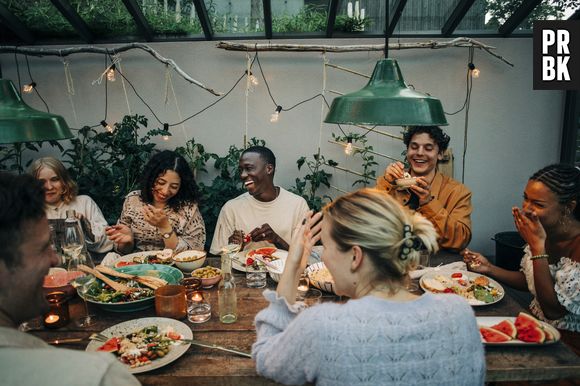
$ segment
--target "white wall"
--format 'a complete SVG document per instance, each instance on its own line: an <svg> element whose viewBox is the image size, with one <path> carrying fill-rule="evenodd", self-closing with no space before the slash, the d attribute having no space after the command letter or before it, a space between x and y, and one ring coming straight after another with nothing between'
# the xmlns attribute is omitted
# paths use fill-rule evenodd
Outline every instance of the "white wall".
<svg viewBox="0 0 580 386"><path fill-rule="evenodd" d="M465 182L473 191L473 248L493 254L492 236L499 231L513 230L510 207L519 205L526 180L536 170L559 159L563 102L564 93L556 91L533 91L532 86L532 40L527 38L513 39L480 39L497 48L496 52L514 64L514 68L481 51L476 51L474 62L481 71L480 79L474 79L469 118ZM301 155L311 156L318 147L322 100L318 98L281 115L278 124L270 124L269 118L275 107L269 97L256 64L253 70L261 84L248 96L248 135L264 139L278 157L277 183L286 187L292 186L297 175L296 161ZM63 65L56 57L30 58L31 71L41 93L53 112L63 115L72 127L98 124L104 117L104 85L91 85L104 69L103 57L91 54L79 54L67 57L74 82L75 94L72 98L78 121L66 93ZM465 80L468 52L466 48L391 51L389 56L398 60L405 80L419 90L440 98L447 113L462 107L465 96ZM174 148L193 136L211 152L224 154L230 144L242 145L245 123L245 79L226 99L184 125L185 136L181 126L172 129L174 136L167 142L160 141L160 148ZM216 49L215 42L189 42L185 43L152 43L152 47L175 62L195 79L219 91L226 92L245 71L247 54ZM322 55L318 53L284 53L262 52L259 57L276 102L286 108L322 91ZM169 103L165 105L165 67L146 53L135 50L121 54L123 71L163 122L175 123L180 119L170 90ZM174 86L182 116L190 116L218 98L188 83L172 72ZM327 54L329 61L370 75L382 52L361 53ZM328 143L332 132L339 133L337 126L322 124L321 147L324 155L350 169L359 170L361 163L344 155L341 147ZM464 111L448 118L450 125L445 128L452 138L451 146L455 155L455 177L460 180L465 115ZM327 89L348 92L361 88L366 82L364 78L328 68ZM120 77L115 83L109 83L108 122L120 120L128 111ZM403 147L402 142L372 133L367 136L375 151L399 157ZM148 116L150 128L160 126L127 85L131 112ZM381 44L383 40L335 40L296 40L287 42L307 44ZM0 59L4 78L17 82L14 55L2 55ZM355 177L342 172L333 171L332 184L344 190L350 190ZM34 94L23 96L31 106L43 110L43 105ZM20 59L20 72L23 83L28 81L24 59ZM377 156L379 176L389 161ZM384 131L399 135L401 127L382 127ZM345 131L363 132L356 128L344 127ZM332 189L325 193L335 196L341 193ZM203 181L212 177L201 175ZM335 96L328 93L329 101Z"/></svg>

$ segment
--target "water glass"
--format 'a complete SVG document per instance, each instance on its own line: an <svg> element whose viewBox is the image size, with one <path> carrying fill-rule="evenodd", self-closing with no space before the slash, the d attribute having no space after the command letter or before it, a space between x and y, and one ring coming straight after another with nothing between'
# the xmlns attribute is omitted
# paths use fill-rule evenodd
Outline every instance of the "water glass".
<svg viewBox="0 0 580 386"><path fill-rule="evenodd" d="M187 316L189 321L193 323L201 323L205 322L209 320L211 316L211 305L209 302L209 293L202 291L193 291L188 293L187 294Z"/></svg>
<svg viewBox="0 0 580 386"><path fill-rule="evenodd" d="M177 319L182 319L187 315L186 292L185 287L180 285L166 285L155 290L155 305L156 315L160 317L165 317Z"/></svg>
<svg viewBox="0 0 580 386"><path fill-rule="evenodd" d="M419 268L425 268L430 267L430 253L428 250L424 249L419 251L420 255L419 264Z"/></svg>
<svg viewBox="0 0 580 386"><path fill-rule="evenodd" d="M267 281L267 271L265 267L260 264L258 265L246 265L246 283L249 288L262 288L266 287Z"/></svg>

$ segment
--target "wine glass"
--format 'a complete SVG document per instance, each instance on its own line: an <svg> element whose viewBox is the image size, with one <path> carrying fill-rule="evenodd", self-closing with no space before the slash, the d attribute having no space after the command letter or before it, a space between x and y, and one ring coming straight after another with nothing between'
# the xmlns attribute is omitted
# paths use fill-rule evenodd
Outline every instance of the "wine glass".
<svg viewBox="0 0 580 386"><path fill-rule="evenodd" d="M85 309L85 316L82 316L75 320L76 325L83 328L87 328L94 324L93 319L89 312L88 305L86 298L87 294L90 289L96 282L95 276L89 273L83 271L78 267L82 265L94 269L94 265L91 259L88 255L80 253L77 257L70 260L68 266L69 275L73 279L70 283L77 291L84 301Z"/></svg>

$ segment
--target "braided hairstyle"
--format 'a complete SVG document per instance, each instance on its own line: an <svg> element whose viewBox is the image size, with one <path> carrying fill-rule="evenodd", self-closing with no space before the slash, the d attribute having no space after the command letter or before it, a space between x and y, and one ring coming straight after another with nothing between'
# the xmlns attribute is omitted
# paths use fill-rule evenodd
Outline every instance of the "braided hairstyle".
<svg viewBox="0 0 580 386"><path fill-rule="evenodd" d="M375 281L385 283L392 289L402 284L407 278L407 273L418 264L420 256L420 249L423 248L434 254L438 248L436 240L437 234L431 222L419 214L413 214L401 205L384 191L366 188L342 196L327 205L323 210L325 219L330 225L330 235L340 251L346 251L357 244L368 257L376 268L377 275Z"/></svg>
<svg viewBox="0 0 580 386"><path fill-rule="evenodd" d="M560 204L566 205L572 201L576 201L576 205L572 213L572 214L576 220L580 220L580 191L580 169L571 165L565 164L554 164L547 166L533 174L529 179L532 180L541 182L548 187L551 191L555 193Z"/></svg>

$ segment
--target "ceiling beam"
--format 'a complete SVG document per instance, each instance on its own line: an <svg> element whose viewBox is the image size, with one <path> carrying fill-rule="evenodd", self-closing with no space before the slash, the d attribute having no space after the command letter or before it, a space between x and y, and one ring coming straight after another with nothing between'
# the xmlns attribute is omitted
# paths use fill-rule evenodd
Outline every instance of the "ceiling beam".
<svg viewBox="0 0 580 386"><path fill-rule="evenodd" d="M388 22L388 36L392 35L397 24L406 5L407 0L397 0L394 5L393 10L390 14L390 18ZM389 7L389 1L386 1L384 6Z"/></svg>
<svg viewBox="0 0 580 386"><path fill-rule="evenodd" d="M271 0L263 0L264 23L265 29L265 35L266 39L271 39L272 37L272 19L271 4Z"/></svg>
<svg viewBox="0 0 580 386"><path fill-rule="evenodd" d="M141 9L135 0L122 0L125 6L133 18L137 27L139 31L145 38L149 42L153 41L154 35L153 30L144 15Z"/></svg>
<svg viewBox="0 0 580 386"><path fill-rule="evenodd" d="M329 7L327 20L326 33L326 38L331 38L333 34L335 25L338 6L338 4L339 0L331 0Z"/></svg>
<svg viewBox="0 0 580 386"><path fill-rule="evenodd" d="M508 18L504 24L499 27L498 33L504 37L511 34L520 24L533 10L543 0L524 0L518 9Z"/></svg>
<svg viewBox="0 0 580 386"><path fill-rule="evenodd" d="M24 25L7 7L0 3L0 21L9 29L20 39L24 41L27 44L34 44L35 38L32 32L24 26Z"/></svg>
<svg viewBox="0 0 580 386"><path fill-rule="evenodd" d="M193 0L198 18L199 18L201 26L203 30L206 40L213 40L213 32L211 24L209 18L208 14L207 9L203 0Z"/></svg>
<svg viewBox="0 0 580 386"><path fill-rule="evenodd" d="M90 43L94 42L94 37L88 26L75 10L70 4L67 0L51 0L52 3L70 24L85 42Z"/></svg>
<svg viewBox="0 0 580 386"><path fill-rule="evenodd" d="M453 33L473 4L476 0L460 0L460 1L455 8L445 23L441 30L442 36L449 37Z"/></svg>

